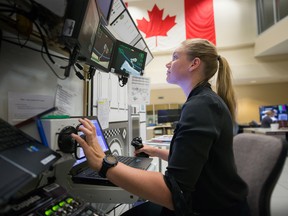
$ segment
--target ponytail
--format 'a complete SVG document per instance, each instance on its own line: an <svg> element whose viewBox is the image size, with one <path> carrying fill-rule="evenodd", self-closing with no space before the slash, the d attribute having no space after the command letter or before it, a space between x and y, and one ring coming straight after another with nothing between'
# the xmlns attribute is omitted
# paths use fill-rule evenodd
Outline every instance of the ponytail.
<svg viewBox="0 0 288 216"><path fill-rule="evenodd" d="M236 102L235 95L232 84L231 71L230 67L227 61L224 57L219 56L218 58L219 64L218 74L216 84L216 90L217 94L221 97L228 107L230 111L233 120L235 121L236 119Z"/></svg>
<svg viewBox="0 0 288 216"><path fill-rule="evenodd" d="M208 82L216 73L218 70L218 74L216 84L216 91L219 96L223 99L227 106L230 111L233 120L236 121L236 102L232 85L231 74L231 70L227 61L225 58L218 55L215 45L209 41L205 39L189 39L181 43L185 48L187 52L188 57L192 60L193 58L198 57L205 63L204 74L204 79L200 82Z"/></svg>

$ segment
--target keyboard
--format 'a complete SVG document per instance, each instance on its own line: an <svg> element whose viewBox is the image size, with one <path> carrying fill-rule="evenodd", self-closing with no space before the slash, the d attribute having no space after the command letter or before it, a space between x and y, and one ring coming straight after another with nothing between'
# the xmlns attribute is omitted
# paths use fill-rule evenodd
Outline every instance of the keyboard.
<svg viewBox="0 0 288 216"><path fill-rule="evenodd" d="M29 142L29 139L22 134L15 130L6 122L1 119L0 120L0 151L15 147L21 145L25 144L25 143Z"/></svg>
<svg viewBox="0 0 288 216"><path fill-rule="evenodd" d="M131 163L135 160L135 157L120 156L116 156L119 162L121 162L127 165L129 165Z"/></svg>
<svg viewBox="0 0 288 216"><path fill-rule="evenodd" d="M137 158L135 157L120 156L116 156L119 162L123 163L132 167L133 167L133 163L137 163ZM98 172L94 170L89 167L85 167L85 168L81 170L81 173L89 177L97 177L101 178L98 173ZM135 166L136 168L136 165Z"/></svg>

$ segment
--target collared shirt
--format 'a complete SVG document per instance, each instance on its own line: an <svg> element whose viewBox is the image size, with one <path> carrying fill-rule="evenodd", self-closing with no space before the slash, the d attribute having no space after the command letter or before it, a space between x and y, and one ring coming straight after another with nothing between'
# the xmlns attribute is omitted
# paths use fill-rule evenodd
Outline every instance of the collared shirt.
<svg viewBox="0 0 288 216"><path fill-rule="evenodd" d="M229 111L226 105L223 101L211 88L210 84L206 83L195 88L191 92L182 108L181 116L175 130L170 147L167 170L165 174L164 178L173 195L169 175L174 177L184 194L190 194L187 203L193 204L193 209L204 211L227 209L240 204L246 199L248 192L246 183L238 176L234 160L233 147L233 122Z"/></svg>

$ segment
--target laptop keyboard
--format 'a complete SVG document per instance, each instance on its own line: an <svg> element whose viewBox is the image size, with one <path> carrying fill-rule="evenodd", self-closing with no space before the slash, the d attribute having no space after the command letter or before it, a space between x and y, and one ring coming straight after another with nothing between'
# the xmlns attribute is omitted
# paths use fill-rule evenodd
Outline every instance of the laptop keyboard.
<svg viewBox="0 0 288 216"><path fill-rule="evenodd" d="M21 145L25 144L25 143L29 142L29 138L28 140L23 134L19 133L20 132L16 130L10 125L1 119L0 120L0 151L4 150Z"/></svg>
<svg viewBox="0 0 288 216"><path fill-rule="evenodd" d="M121 162L127 165L134 161L136 159L134 157L120 156L116 156L119 162Z"/></svg>
<svg viewBox="0 0 288 216"><path fill-rule="evenodd" d="M135 162L135 160L138 160L134 157L120 156L116 156L119 162L121 162L127 165L128 165ZM95 171L88 167L84 172L86 176L91 177L100 177L98 173L98 172Z"/></svg>

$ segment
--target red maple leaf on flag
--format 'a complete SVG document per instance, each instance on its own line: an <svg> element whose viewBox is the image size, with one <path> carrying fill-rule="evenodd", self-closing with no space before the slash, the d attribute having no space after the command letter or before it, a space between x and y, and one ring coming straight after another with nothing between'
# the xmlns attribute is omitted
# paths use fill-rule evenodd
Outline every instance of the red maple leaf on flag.
<svg viewBox="0 0 288 216"><path fill-rule="evenodd" d="M160 10L156 4L155 4L151 11L148 10L148 14L150 21L147 21L144 17L140 20L137 19L138 29L145 33L147 38L155 36L156 38L156 46L158 45L157 40L157 36L167 36L167 32L176 24L175 20L176 16L171 16L167 15L162 21L163 13L164 9Z"/></svg>

